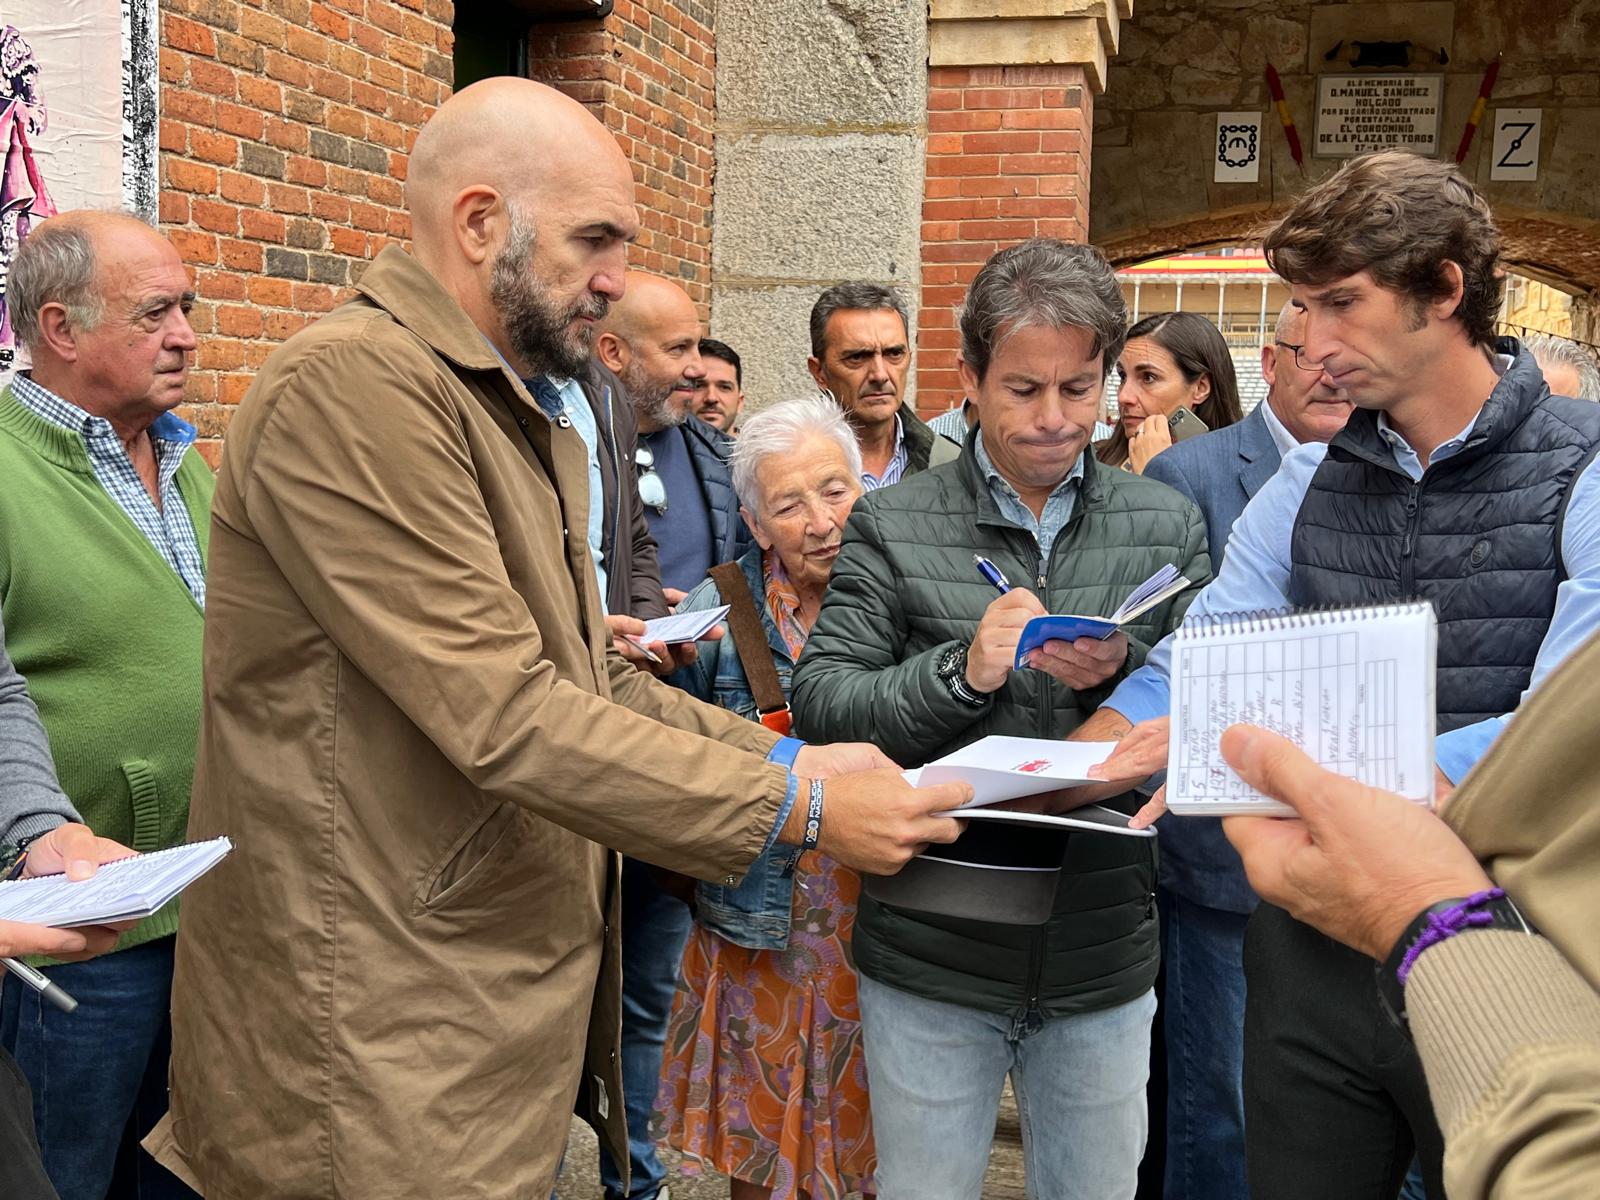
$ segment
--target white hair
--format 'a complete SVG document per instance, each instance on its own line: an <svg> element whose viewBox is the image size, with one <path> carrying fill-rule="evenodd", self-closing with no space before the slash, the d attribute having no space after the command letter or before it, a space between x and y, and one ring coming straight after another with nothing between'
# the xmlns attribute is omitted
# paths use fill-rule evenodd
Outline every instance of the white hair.
<svg viewBox="0 0 1600 1200"><path fill-rule="evenodd" d="M842 452L853 479L859 481L864 469L855 436L843 412L838 406L820 395L784 401L764 407L742 421L729 459L734 488L742 504L753 513L759 512L762 496L757 473L760 463L772 455L790 453L808 439L815 437L833 440Z"/></svg>
<svg viewBox="0 0 1600 1200"><path fill-rule="evenodd" d="M1547 364L1563 364L1572 369L1578 381L1575 398L1600 402L1600 368L1593 357L1577 342L1556 335L1533 333L1522 338L1522 346L1534 356L1542 368Z"/></svg>

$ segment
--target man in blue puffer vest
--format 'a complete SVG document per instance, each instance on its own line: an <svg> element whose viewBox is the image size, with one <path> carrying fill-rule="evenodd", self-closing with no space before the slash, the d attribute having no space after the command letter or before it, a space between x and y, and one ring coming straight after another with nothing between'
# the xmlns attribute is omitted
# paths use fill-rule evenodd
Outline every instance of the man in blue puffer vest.
<svg viewBox="0 0 1600 1200"><path fill-rule="evenodd" d="M1486 751L1524 695L1600 626L1600 477L1592 465L1600 435L1597 406L1550 395L1534 357L1494 330L1501 299L1500 238L1487 204L1452 165L1393 150L1364 156L1308 191L1265 239L1265 253L1306 318L1296 361L1346 392L1357 409L1330 445L1294 448L1236 522L1218 578L1190 608L1185 623L1216 613L1428 599L1438 613L1438 784L1444 795ZM1440 1135L1415 1049L1377 1003L1372 960L1330 940L1270 903L1259 906L1246 933L1245 1108L1249 1186L1254 1200L1390 1200L1417 1150L1430 1197L1443 1197ZM1164 643L1073 736L1124 739L1102 774L1123 781L1165 766L1170 646Z"/></svg>

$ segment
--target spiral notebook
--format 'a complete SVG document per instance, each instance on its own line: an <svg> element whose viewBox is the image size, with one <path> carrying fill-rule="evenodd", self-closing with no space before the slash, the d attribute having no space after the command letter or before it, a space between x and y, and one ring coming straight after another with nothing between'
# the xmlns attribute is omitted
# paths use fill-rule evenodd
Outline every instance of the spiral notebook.
<svg viewBox="0 0 1600 1200"><path fill-rule="evenodd" d="M1175 634L1171 673L1171 717L1167 794L1168 809L1182 815L1289 814L1293 811L1247 785L1220 756L1220 736L1231 724L1249 723L1283 734L1329 770L1425 803L1432 803L1434 774L1436 619L1430 603L1416 603L1337 610L1211 617L1187 624Z"/></svg>
<svg viewBox="0 0 1600 1200"><path fill-rule="evenodd" d="M210 870L232 850L231 840L221 837L120 859L103 864L91 879L71 882L64 874L47 875L0 883L0 920L30 922L64 928L142 919L157 911L202 874Z"/></svg>

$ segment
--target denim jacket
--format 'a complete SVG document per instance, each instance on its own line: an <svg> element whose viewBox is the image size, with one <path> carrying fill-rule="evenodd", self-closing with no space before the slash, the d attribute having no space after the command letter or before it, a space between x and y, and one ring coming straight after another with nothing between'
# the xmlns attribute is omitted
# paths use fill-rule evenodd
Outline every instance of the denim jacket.
<svg viewBox="0 0 1600 1200"><path fill-rule="evenodd" d="M793 878L783 872L795 850L775 842L752 865L736 888L705 882L697 883L696 918L706 928L743 948L780 950L787 947L790 926ZM692 695L754 721L759 719L757 705L725 621L721 640L699 643L698 661L673 673L667 681ZM738 559L757 605L784 695L788 697L793 663L767 607L761 548L757 545ZM724 604L716 583L708 578L695 587L678 607L679 612L704 611Z"/></svg>

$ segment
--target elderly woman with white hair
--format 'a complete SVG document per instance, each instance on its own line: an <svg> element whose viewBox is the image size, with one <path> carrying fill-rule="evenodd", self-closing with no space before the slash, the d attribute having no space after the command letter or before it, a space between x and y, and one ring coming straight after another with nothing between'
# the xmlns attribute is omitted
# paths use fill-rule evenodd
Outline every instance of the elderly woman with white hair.
<svg viewBox="0 0 1600 1200"><path fill-rule="evenodd" d="M818 1200L872 1191L873 1149L854 975L847 949L860 885L857 876L818 854L774 845L737 885L698 884L695 927L682 961L657 1106L666 1140L681 1151L691 1172L707 1163L730 1177L732 1200L802 1197ZM696 696L786 732L789 676L816 619L851 508L862 492L862 464L854 435L838 408L821 397L783 402L759 411L744 423L730 459L734 485L758 546L735 563L717 569L679 605L682 612L730 605L730 636L701 644L699 659L671 680Z"/></svg>

